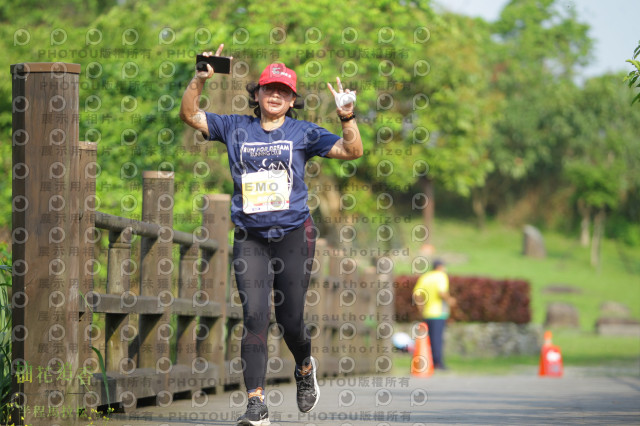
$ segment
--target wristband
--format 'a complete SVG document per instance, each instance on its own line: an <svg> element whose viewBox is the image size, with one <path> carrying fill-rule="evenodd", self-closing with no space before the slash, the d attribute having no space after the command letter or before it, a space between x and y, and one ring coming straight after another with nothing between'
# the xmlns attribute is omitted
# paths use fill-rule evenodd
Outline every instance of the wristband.
<svg viewBox="0 0 640 426"><path fill-rule="evenodd" d="M356 116L355 112L351 112L349 115L345 116L340 116L338 113L339 118L342 122L346 122L356 118Z"/></svg>

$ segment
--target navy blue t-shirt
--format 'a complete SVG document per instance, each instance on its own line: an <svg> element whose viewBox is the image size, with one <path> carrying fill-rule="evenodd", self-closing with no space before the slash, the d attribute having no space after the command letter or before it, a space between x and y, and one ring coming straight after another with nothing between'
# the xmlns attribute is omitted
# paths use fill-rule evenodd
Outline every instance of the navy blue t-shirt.
<svg viewBox="0 0 640 426"><path fill-rule="evenodd" d="M262 129L259 118L246 115L222 115L206 112L210 140L219 140L227 146L230 169L234 184L234 192L231 204L231 218L236 225L265 238L278 238L302 225L309 215L309 209L307 205L308 189L304 181L305 166L307 161L315 156L325 156L340 137L311 122L285 117L285 121L279 128L269 131Z"/></svg>

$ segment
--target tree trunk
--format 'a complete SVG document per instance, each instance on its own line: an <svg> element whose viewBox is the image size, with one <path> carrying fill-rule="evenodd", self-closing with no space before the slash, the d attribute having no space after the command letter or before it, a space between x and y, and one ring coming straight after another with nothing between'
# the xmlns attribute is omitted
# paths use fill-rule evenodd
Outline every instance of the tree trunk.
<svg viewBox="0 0 640 426"><path fill-rule="evenodd" d="M426 197L426 204L422 210L424 224L428 231L427 236L422 246L422 250L431 254L434 251L432 235L433 237L433 225L435 213L434 190L434 185L432 179L423 176L420 180L421 181L423 193Z"/></svg>
<svg viewBox="0 0 640 426"><path fill-rule="evenodd" d="M604 232L604 224L606 216L605 209L603 206L598 211L594 218L593 235L591 245L591 265L599 270L600 269L601 255L601 242Z"/></svg>
<svg viewBox="0 0 640 426"><path fill-rule="evenodd" d="M580 199L577 204L578 210L581 216L580 237L580 245L583 247L588 247L590 240L590 230L591 222L590 218L591 214L591 210L589 206L583 201L585 200Z"/></svg>
<svg viewBox="0 0 640 426"><path fill-rule="evenodd" d="M484 188L474 188L472 191L472 207L474 212L476 216L478 228L483 231L485 227L487 198Z"/></svg>

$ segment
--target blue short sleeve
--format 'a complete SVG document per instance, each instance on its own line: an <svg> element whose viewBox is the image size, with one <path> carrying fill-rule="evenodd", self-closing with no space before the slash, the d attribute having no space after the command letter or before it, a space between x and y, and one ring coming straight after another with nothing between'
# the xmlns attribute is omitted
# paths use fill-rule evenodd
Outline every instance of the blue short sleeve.
<svg viewBox="0 0 640 426"><path fill-rule="evenodd" d="M309 126L305 129L304 138L306 145L306 161L315 156L320 156L325 157L331 149L340 138L340 137L313 123L309 123Z"/></svg>
<svg viewBox="0 0 640 426"><path fill-rule="evenodd" d="M229 132L236 128L234 121L234 116L230 115L220 115L213 113L205 112L207 120L209 135L209 140L216 140L227 144Z"/></svg>

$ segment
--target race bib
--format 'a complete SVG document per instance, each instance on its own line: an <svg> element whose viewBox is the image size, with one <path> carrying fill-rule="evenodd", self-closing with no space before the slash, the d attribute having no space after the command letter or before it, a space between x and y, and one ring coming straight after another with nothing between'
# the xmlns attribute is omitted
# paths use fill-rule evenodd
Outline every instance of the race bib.
<svg viewBox="0 0 640 426"><path fill-rule="evenodd" d="M244 213L249 214L264 212L285 210L289 210L289 196L290 192L289 187L287 170L266 170L257 172L247 173L242 176L242 185L243 209Z"/></svg>

